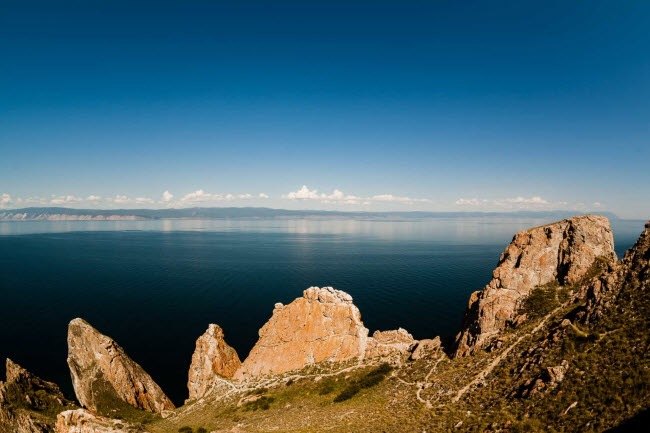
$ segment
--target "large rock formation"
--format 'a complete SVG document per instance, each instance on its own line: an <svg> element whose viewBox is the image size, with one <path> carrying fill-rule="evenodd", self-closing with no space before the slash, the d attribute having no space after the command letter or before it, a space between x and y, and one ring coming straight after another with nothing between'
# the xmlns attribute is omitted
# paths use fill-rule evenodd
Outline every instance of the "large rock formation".
<svg viewBox="0 0 650 433"><path fill-rule="evenodd" d="M374 357L399 356L411 352L418 342L402 327L397 330L383 331L375 331L372 337L368 339L365 356L369 358Z"/></svg>
<svg viewBox="0 0 650 433"><path fill-rule="evenodd" d="M131 424L122 420L110 419L89 412L83 409L70 410L60 413L57 418L56 429L56 433L147 433L143 427Z"/></svg>
<svg viewBox="0 0 650 433"><path fill-rule="evenodd" d="M197 339L195 351L192 357L192 361L189 372L188 384L189 394L189 400L201 398L209 392L220 377L231 378L242 364L235 350L225 342L223 330L217 324L210 324L208 329L202 336Z"/></svg>
<svg viewBox="0 0 650 433"><path fill-rule="evenodd" d="M15 433L49 433L54 431L54 420L49 414L75 406L65 398L56 384L40 379L7 358L6 363L6 382L0 382L0 431Z"/></svg>
<svg viewBox="0 0 650 433"><path fill-rule="evenodd" d="M455 356L464 356L486 346L504 327L508 320L512 319L521 302L534 287L557 281L562 285L575 284L589 270L596 258L600 257L615 260L613 236L607 218L600 216L584 215L520 232L515 235L511 243L502 254L492 280L483 290L472 294L455 347Z"/></svg>
<svg viewBox="0 0 650 433"><path fill-rule="evenodd" d="M328 287L323 288L311 287L304 291L302 297L285 306L279 303L275 305L272 318L258 331L260 338L235 375L238 379L269 374L277 374L301 368L308 365L325 361L341 361L364 356L368 337L368 329L363 326L358 308L353 304L352 297L347 293Z"/></svg>
<svg viewBox="0 0 650 433"><path fill-rule="evenodd" d="M135 407L153 412L158 412L174 409L174 405L153 380L138 364L128 357L122 348L110 338L102 334L82 319L75 319L70 322L68 329L68 363L76 396L83 407L101 412L111 408L121 401Z"/></svg>
<svg viewBox="0 0 650 433"><path fill-rule="evenodd" d="M617 263L611 264L609 272L605 273L595 280L585 288L587 302L584 311L578 314L579 321L586 324L605 318L605 311L613 305L617 304L618 299L623 298L619 303L630 302L626 292L646 292L650 286L650 221L647 221L644 230L632 248L627 251L623 259Z"/></svg>

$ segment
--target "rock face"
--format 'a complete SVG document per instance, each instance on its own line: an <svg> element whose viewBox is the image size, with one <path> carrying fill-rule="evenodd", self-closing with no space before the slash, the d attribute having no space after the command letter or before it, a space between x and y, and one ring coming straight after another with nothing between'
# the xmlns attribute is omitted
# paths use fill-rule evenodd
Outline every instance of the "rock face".
<svg viewBox="0 0 650 433"><path fill-rule="evenodd" d="M372 337L368 339L365 355L368 358L372 357L395 356L399 356L410 352L417 345L417 341L402 327L397 330L383 331L375 331Z"/></svg>
<svg viewBox="0 0 650 433"><path fill-rule="evenodd" d="M75 319L69 323L68 332L68 363L76 396L83 407L101 412L121 401L137 408L155 412L174 409L174 405L153 380L138 364L128 357L124 351L115 341L99 332L82 319Z"/></svg>
<svg viewBox="0 0 650 433"><path fill-rule="evenodd" d="M121 420L110 419L93 414L83 409L71 410L60 413L57 418L56 429L56 433L147 433L142 427L133 425Z"/></svg>
<svg viewBox="0 0 650 433"><path fill-rule="evenodd" d="M616 303L619 298L624 297L626 291L647 291L650 286L650 220L645 225L644 230L632 248L628 250L622 260L610 266L609 272L605 273L589 285L586 289L586 305L584 311L577 315L581 323L588 324L602 319L605 315L604 311ZM619 303L630 302L622 299Z"/></svg>
<svg viewBox="0 0 650 433"><path fill-rule="evenodd" d="M464 356L486 346L504 327L507 321L512 319L521 302L534 287L557 281L562 285L575 284L589 270L596 258L603 257L609 260L615 260L613 236L607 218L601 216L583 215L517 233L510 244L501 255L497 268L493 271L493 280L481 291L475 292L471 295L469 305L464 317L462 327L455 344L455 356Z"/></svg>
<svg viewBox="0 0 650 433"><path fill-rule="evenodd" d="M304 291L302 297L285 306L276 304L272 317L259 331L260 338L234 377L240 379L268 374L277 374L301 368L308 365L325 361L341 361L364 356L368 337L368 329L363 326L358 308L353 304L352 297L347 293L328 287L321 288L311 287Z"/></svg>
<svg viewBox="0 0 650 433"><path fill-rule="evenodd" d="M49 418L47 414L73 406L73 403L65 399L58 386L53 383L45 381L33 375L7 358L6 363L6 382L0 382L0 431L16 433L48 433L54 431L54 420Z"/></svg>
<svg viewBox="0 0 650 433"><path fill-rule="evenodd" d="M417 360L431 357L432 356L441 349L441 341L440 337L436 337L433 339L424 339L417 342L416 346L412 352L410 358L413 360Z"/></svg>
<svg viewBox="0 0 650 433"><path fill-rule="evenodd" d="M202 397L210 391L219 377L232 378L241 365L241 362L235 350L225 342L223 330L217 324L210 324L208 330L197 340L195 352L192 357L192 361L189 372L188 384L189 392L189 400L194 400Z"/></svg>

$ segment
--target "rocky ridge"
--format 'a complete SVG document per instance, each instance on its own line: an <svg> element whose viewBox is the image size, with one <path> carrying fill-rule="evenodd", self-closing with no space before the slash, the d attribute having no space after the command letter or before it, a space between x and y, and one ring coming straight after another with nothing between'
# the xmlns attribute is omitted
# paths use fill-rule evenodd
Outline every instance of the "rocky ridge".
<svg viewBox="0 0 650 433"><path fill-rule="evenodd" d="M576 283L590 268L596 259L616 260L613 237L607 218L593 215L583 215L517 233L501 255L497 268L493 271L493 278L485 288L472 294L463 321L461 330L456 339L454 351L455 356L465 356L485 347L503 330L508 322L513 319L521 303L533 288L556 281L561 285L570 285Z"/></svg>
<svg viewBox="0 0 650 433"><path fill-rule="evenodd" d="M58 412L75 405L65 398L56 384L40 379L9 359L6 359L6 382L0 382L0 431L16 433L49 433L55 430L47 414Z"/></svg>
<svg viewBox="0 0 650 433"><path fill-rule="evenodd" d="M445 356L440 338L416 341L406 330L377 331L370 338L350 295L335 289L311 287L286 307L277 303L272 317L260 331L260 336L246 381L228 380L239 359L223 339L223 331L214 324L198 339L188 388L194 385L196 394L211 397L175 411L170 418L151 424L152 433L174 431L197 420L218 431L273 431L278 429L344 431L461 431L504 432L548 430L552 424L554 431L600 431L638 413L644 402L635 400L633 395L650 396L650 390L643 380L648 348L648 296L650 285L650 221L634 246L621 261L615 262L608 224L597 217L585 216L518 233L502 256L491 284L497 280L491 296L509 299L488 299L497 305L478 310L476 329L487 331L468 352L451 359ZM144 428L136 424L105 418L85 410L61 412L57 421L58 433L144 432ZM550 307L542 316L528 316L520 309L534 288L554 281L571 288L569 301L559 307ZM334 403L323 390L332 386L342 394L351 386L373 387L381 377L370 374L380 361L374 359L391 359L396 370L375 389L362 391L364 404ZM620 416L606 412L589 393L595 382L610 406L620 407ZM633 356L627 361L620 348L620 334L636 339L624 349ZM266 362L293 372L288 377L275 370L254 369ZM330 374L316 365L325 360L340 364ZM492 339L499 338L489 354L481 350ZM604 389L616 389L618 394L606 398ZM292 401L290 396L296 386L302 393ZM611 382L622 371L624 382ZM272 412L256 415L259 407ZM92 374L79 380L92 383ZM272 406L275 396L283 403ZM380 417L383 412L391 413L390 418ZM485 300L481 291L476 299ZM598 412L597 421L589 419Z"/></svg>
<svg viewBox="0 0 650 433"><path fill-rule="evenodd" d="M124 402L134 407L152 412L160 412L174 409L174 405L142 367L126 355L123 349L112 339L102 334L82 319L75 319L70 322L68 329L68 357L67 361L70 369L74 390L78 400L83 407L95 411L107 410L106 406Z"/></svg>

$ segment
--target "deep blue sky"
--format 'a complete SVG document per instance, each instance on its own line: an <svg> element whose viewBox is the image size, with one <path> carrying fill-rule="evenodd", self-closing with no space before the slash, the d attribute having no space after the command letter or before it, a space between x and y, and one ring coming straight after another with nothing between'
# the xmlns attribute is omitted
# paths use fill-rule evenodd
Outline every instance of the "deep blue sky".
<svg viewBox="0 0 650 433"><path fill-rule="evenodd" d="M645 1L341 2L231 2L155 1L1 2L0 13L0 206L7 208L46 204L82 207L144 207L203 205L235 206L258 205L287 208L472 210L573 208L581 210L607 209L625 217L650 218L650 2ZM285 197L305 185L302 195ZM164 190L174 195L162 201Z"/></svg>

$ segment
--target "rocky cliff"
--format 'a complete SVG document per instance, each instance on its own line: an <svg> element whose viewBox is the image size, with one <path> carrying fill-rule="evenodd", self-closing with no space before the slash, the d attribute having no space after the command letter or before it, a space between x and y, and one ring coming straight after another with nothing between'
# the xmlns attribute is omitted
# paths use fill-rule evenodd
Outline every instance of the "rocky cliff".
<svg viewBox="0 0 650 433"><path fill-rule="evenodd" d="M174 409L174 405L153 380L138 364L128 357L122 348L110 338L102 334L82 319L75 319L70 322L68 329L68 363L76 396L82 406L97 412L104 412L120 402L124 402L134 407L153 412L158 412Z"/></svg>
<svg viewBox="0 0 650 433"><path fill-rule="evenodd" d="M202 336L197 339L195 351L193 355L188 378L189 400L194 400L200 398L209 393L214 384L222 378L232 378L235 373L241 366L241 362L235 350L225 342L223 330L217 324L210 324L208 329Z"/></svg>
<svg viewBox="0 0 650 433"><path fill-rule="evenodd" d="M53 383L45 381L35 376L7 358L6 363L6 382L0 382L0 432L15 433L49 433L54 431L52 414L75 405L66 399L61 392L58 386Z"/></svg>
<svg viewBox="0 0 650 433"><path fill-rule="evenodd" d="M575 284L589 270L597 257L615 261L613 235L606 217L592 215L585 215L571 218L544 226L523 231L516 234L501 256L497 267L493 273L493 278L485 289L472 293L455 346L455 356L465 356L485 347L515 316L518 308L533 288L554 282L564 285Z"/></svg>

